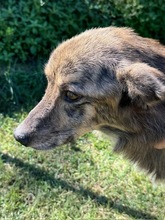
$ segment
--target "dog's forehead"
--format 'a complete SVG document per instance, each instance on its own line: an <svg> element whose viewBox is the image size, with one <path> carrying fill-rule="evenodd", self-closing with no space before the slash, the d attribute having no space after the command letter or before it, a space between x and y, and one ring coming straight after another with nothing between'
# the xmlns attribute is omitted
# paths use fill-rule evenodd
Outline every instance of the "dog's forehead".
<svg viewBox="0 0 165 220"><path fill-rule="evenodd" d="M46 66L45 71L47 76L52 77L57 76L59 80L59 78L64 77L68 77L69 74L76 75L78 71L77 70L79 67L79 70L83 69L83 71L85 67L94 67L98 64L102 62L108 62L108 59L102 59L108 55L112 61L117 62L117 58L115 58L120 50L122 50L126 43L130 42L130 38L134 37L133 33L128 29L122 29L116 28L110 27L112 28L102 28L94 29L83 32L83 33L61 43L52 53Z"/></svg>
<svg viewBox="0 0 165 220"><path fill-rule="evenodd" d="M52 64L52 61L47 64L46 63L45 69L45 73L48 78L50 81L54 81L56 84L60 85L64 83L67 83L72 82L79 79L80 75L82 75L83 74L79 74L78 68L71 59L67 58L64 58L62 62L58 60L54 60Z"/></svg>
<svg viewBox="0 0 165 220"><path fill-rule="evenodd" d="M96 81L95 77L99 78L97 72L100 72L101 61L103 64L103 53L107 52L103 49L105 44L105 38L102 38L102 35L99 31L99 35L93 35L93 30L92 32L88 32L81 34L66 41L59 45L53 52L50 57L46 66L45 71L46 75L53 80L58 81L58 84L62 84L64 82L82 79L83 78L87 78L91 80ZM103 40L100 42L101 38Z"/></svg>
<svg viewBox="0 0 165 220"><path fill-rule="evenodd" d="M67 83L71 82L78 81L81 79L86 77L90 71L88 70L91 68L89 62L88 64L88 59L84 58L80 53L76 56L70 56L69 52L68 54L62 53L61 50L59 54L55 51L54 50L54 54L52 54L48 62L45 67L45 72L46 76L51 80L49 81L54 81L59 85L64 84L62 83Z"/></svg>

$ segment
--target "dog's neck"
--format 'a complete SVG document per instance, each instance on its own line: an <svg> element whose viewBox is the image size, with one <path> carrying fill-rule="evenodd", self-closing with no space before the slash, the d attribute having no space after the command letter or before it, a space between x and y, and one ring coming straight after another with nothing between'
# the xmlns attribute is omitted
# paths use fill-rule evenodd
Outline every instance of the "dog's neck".
<svg viewBox="0 0 165 220"><path fill-rule="evenodd" d="M108 135L112 134L113 133L117 135L118 136L123 136L123 135L125 136L130 135L128 133L120 130L116 128L114 128L110 126L102 126L100 130L104 133ZM164 139L153 146L155 147L153 148L160 149L165 149L165 139Z"/></svg>

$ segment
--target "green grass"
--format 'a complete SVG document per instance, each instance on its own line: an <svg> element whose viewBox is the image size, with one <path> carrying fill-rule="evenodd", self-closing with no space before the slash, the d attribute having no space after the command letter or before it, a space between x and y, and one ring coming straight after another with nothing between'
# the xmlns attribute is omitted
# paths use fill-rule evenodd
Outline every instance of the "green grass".
<svg viewBox="0 0 165 220"><path fill-rule="evenodd" d="M18 144L13 137L13 130L17 125L25 116L26 112L14 113L12 117L0 115L0 219L5 220L41 220L45 219L48 220L96 220L105 219L112 220L149 219L156 219L161 220L165 219L165 188L162 186L155 187L151 182L147 176L139 171L131 164L120 156L113 153L112 148L113 143L108 140L102 140L91 133L79 139L75 146L65 146L59 147L51 151L36 151L30 148L26 148Z"/></svg>

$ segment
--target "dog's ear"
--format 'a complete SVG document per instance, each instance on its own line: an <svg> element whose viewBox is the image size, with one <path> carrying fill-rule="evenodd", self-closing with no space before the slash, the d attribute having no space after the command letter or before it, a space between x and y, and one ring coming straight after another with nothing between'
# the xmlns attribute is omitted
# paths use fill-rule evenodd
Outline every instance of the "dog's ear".
<svg viewBox="0 0 165 220"><path fill-rule="evenodd" d="M163 73L156 69L146 64L142 63L135 63L137 64L132 64L126 67L122 68L117 71L117 78L122 87L122 91L125 97L122 104L124 104L124 100L132 104L144 109L157 103L161 101L165 100L165 76Z"/></svg>

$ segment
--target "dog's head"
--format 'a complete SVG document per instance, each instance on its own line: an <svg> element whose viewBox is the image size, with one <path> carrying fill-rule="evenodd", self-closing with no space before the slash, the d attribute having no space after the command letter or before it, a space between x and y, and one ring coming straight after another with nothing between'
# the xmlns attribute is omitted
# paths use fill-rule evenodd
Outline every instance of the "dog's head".
<svg viewBox="0 0 165 220"><path fill-rule="evenodd" d="M100 65L97 59L97 55L92 45L86 45L84 44L89 43L87 38L85 43L83 40L78 38L79 39L73 39L62 44L52 53L48 62L45 66L45 74L47 78L48 85L44 96L38 105L31 111L27 117L17 128L14 133L15 138L21 143L26 146L30 146L36 149L48 149L67 143L88 132L94 129L98 129L98 125L100 124L97 109L98 104L101 107L105 95L113 98L118 97L113 94L119 89L114 85L115 77L113 73L107 72L106 66ZM106 94L105 87L112 87L111 92L112 94Z"/></svg>
<svg viewBox="0 0 165 220"><path fill-rule="evenodd" d="M119 50L119 45L124 48L124 42L119 42L115 47L115 38L111 43L108 36L109 30L105 29L104 36L96 30L89 31L63 43L52 53L48 62L45 67L45 73L48 81L48 85L44 96L38 105L31 111L27 117L17 128L14 133L16 140L26 146L30 146L36 149L49 149L72 141L82 135L92 130L100 130L109 126L114 130L124 132L132 129L129 119L130 115L127 116L128 120L128 126L126 126L122 120L122 115L118 116L123 104L123 100L133 106L136 103L141 105L145 104L147 105L153 101L161 99L164 94L164 88L159 80L161 73L145 64L133 65L122 56ZM129 64L129 67L125 68L126 64ZM146 77L146 70L148 73ZM139 88L139 82L141 85Z"/></svg>

